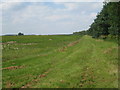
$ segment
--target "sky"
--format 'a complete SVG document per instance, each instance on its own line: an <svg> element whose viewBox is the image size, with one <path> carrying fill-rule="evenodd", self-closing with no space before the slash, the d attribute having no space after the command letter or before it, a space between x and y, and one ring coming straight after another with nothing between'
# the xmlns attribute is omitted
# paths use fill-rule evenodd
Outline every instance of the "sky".
<svg viewBox="0 0 120 90"><path fill-rule="evenodd" d="M54 2L6 2L2 3L0 9L2 10L1 14L2 12L2 34L16 34L20 32L21 32L27 35L28 34L49 35L52 34L71 34L74 32L82 31L83 30L87 30L89 27L93 22L96 17L97 14L102 10L103 4L102 2L56 2L52 1Z"/></svg>

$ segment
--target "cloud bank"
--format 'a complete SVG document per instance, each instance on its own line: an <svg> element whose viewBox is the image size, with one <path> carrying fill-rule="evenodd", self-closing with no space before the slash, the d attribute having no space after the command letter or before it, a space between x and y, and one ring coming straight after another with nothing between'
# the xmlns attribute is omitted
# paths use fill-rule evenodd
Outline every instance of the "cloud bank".
<svg viewBox="0 0 120 90"><path fill-rule="evenodd" d="M3 3L0 7L1 10L2 8L2 33L5 34L15 33L22 32L26 34L63 34L72 33L76 31L86 30L90 27L89 26L93 21L96 17L97 13L102 9L103 3L101 2L3 2Z"/></svg>

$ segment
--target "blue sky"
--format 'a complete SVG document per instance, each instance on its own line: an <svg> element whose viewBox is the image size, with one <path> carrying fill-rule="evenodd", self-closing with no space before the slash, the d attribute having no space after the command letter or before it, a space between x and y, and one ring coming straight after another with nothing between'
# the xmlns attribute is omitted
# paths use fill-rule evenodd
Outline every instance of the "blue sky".
<svg viewBox="0 0 120 90"><path fill-rule="evenodd" d="M101 2L11 2L7 3L3 3L2 8L2 34L17 34L18 32L22 32L26 34L43 34L41 35L48 34L69 34L77 31L86 30L88 29L90 25L96 17L97 13L100 12L103 6L103 3Z"/></svg>

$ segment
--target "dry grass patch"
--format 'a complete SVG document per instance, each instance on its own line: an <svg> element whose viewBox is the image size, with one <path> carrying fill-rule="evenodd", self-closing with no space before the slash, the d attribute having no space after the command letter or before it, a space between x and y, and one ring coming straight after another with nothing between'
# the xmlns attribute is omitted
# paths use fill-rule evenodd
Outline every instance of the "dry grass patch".
<svg viewBox="0 0 120 90"><path fill-rule="evenodd" d="M118 49L118 47L111 47L113 48L109 48L103 51L105 52L102 53L106 54L110 52L114 49Z"/></svg>
<svg viewBox="0 0 120 90"><path fill-rule="evenodd" d="M103 40L97 39L99 40L95 40L98 42L103 42Z"/></svg>

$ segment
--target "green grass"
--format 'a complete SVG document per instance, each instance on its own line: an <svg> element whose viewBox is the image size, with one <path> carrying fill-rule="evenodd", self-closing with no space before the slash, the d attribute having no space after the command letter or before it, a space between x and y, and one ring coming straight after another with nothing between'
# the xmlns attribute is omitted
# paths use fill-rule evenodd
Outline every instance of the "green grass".
<svg viewBox="0 0 120 90"><path fill-rule="evenodd" d="M22 68L13 69L15 70L9 69L3 69L3 88L22 88L20 87L29 88L118 88L118 54L118 47L117 43L113 42L105 41L97 39L94 39L89 36L70 36L60 35L62 36L53 35L49 36L45 35L46 36L3 36L3 59L3 68L14 66L19 66ZM15 42L8 45L9 44L6 43L10 41L15 41Z"/></svg>

